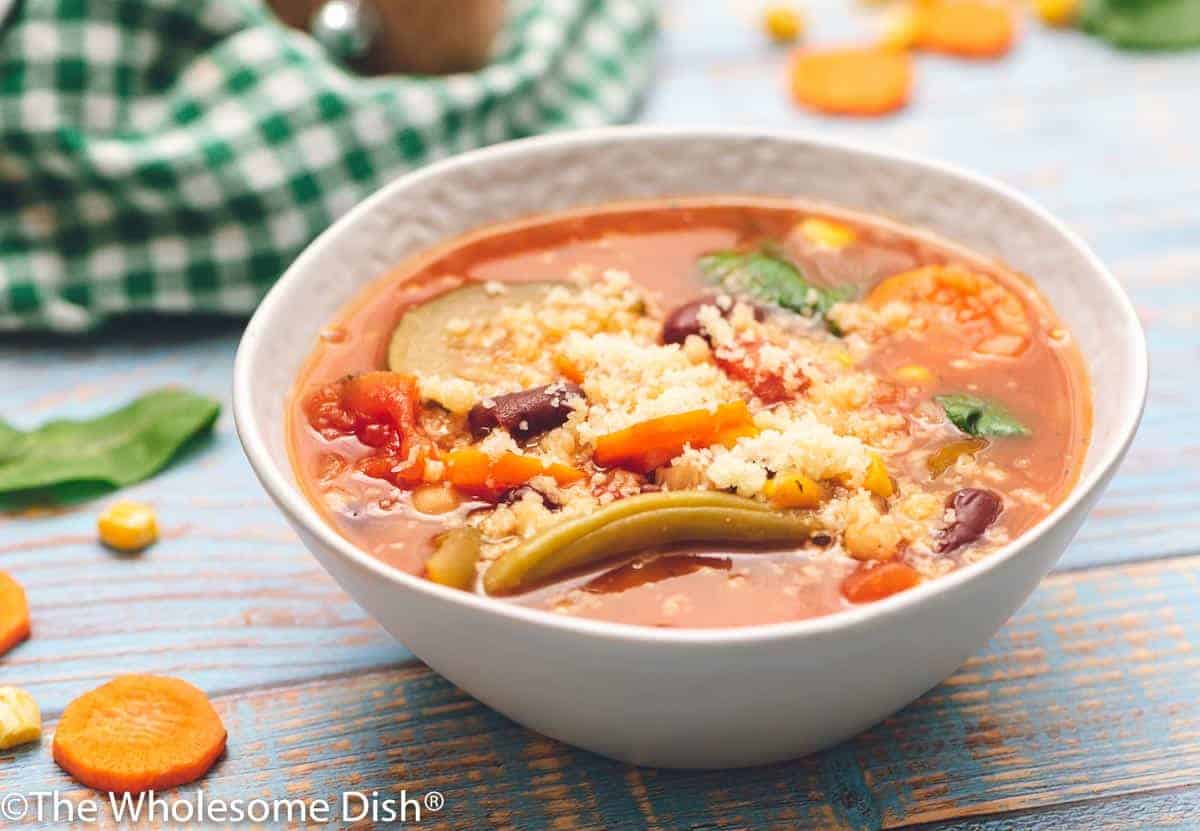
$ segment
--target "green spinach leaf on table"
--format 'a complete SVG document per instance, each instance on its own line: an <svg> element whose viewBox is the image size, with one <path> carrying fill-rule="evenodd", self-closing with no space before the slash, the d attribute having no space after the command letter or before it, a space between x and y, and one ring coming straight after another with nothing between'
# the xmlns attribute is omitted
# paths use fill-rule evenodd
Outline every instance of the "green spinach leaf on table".
<svg viewBox="0 0 1200 831"><path fill-rule="evenodd" d="M1200 47L1200 0L1085 0L1080 17L1080 24L1083 29L1099 36L1120 47L1132 49L1159 50Z"/></svg>
<svg viewBox="0 0 1200 831"><path fill-rule="evenodd" d="M190 440L210 430L221 410L217 400L180 389L169 388L150 392L122 408L89 420L55 420L25 432L0 421L0 498L43 496L58 501L70 501L136 483L163 469ZM20 501L38 501L30 497Z"/></svg>

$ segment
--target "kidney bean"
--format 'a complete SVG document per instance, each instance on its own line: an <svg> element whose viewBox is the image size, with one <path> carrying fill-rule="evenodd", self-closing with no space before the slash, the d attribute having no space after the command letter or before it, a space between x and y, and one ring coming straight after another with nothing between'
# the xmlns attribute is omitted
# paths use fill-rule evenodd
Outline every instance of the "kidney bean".
<svg viewBox="0 0 1200 831"><path fill-rule="evenodd" d="M714 297L709 296L690 302L678 307L668 315L663 324L661 339L664 344L674 343L682 344L689 335L695 334L708 339L702 328L698 315L701 308L707 305L716 306L723 317L728 317L733 307L733 303L726 308L718 304ZM755 319L761 321L766 315L761 308L754 306Z"/></svg>
<svg viewBox="0 0 1200 831"><path fill-rule="evenodd" d="M938 553L950 553L979 539L987 529L999 516L1003 508L1003 502L999 495L989 490L972 488L955 491L947 500L947 507L955 511L955 520L942 531L937 547Z"/></svg>
<svg viewBox="0 0 1200 831"><path fill-rule="evenodd" d="M505 429L517 440L528 440L563 424L570 415L572 408L568 401L576 396L584 397L583 391L578 385L567 382L558 382L545 386L498 396L476 404L467 414L468 425L474 437L479 438L498 427Z"/></svg>

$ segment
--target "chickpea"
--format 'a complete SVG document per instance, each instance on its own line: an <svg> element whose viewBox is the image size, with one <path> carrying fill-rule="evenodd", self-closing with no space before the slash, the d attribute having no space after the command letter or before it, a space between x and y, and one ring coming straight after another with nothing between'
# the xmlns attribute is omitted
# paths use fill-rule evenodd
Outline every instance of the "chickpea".
<svg viewBox="0 0 1200 831"><path fill-rule="evenodd" d="M902 542L900 533L892 522L877 521L872 523L854 524L848 525L843 536L844 547L851 556L860 560L889 560L896 554Z"/></svg>
<svg viewBox="0 0 1200 831"><path fill-rule="evenodd" d="M413 508L421 513L435 515L447 513L458 507L461 502L458 492L452 487L446 485L432 484L416 488L412 493L411 499Z"/></svg>

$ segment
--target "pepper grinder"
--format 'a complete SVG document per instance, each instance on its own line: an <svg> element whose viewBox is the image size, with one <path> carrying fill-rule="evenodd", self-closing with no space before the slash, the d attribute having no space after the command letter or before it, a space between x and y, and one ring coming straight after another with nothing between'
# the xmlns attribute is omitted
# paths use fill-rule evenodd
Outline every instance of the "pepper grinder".
<svg viewBox="0 0 1200 831"><path fill-rule="evenodd" d="M397 73L436 75L477 70L487 63L496 34L503 20L504 0L269 0L278 16L289 25L308 32L329 51L334 58L358 70L374 74Z"/></svg>

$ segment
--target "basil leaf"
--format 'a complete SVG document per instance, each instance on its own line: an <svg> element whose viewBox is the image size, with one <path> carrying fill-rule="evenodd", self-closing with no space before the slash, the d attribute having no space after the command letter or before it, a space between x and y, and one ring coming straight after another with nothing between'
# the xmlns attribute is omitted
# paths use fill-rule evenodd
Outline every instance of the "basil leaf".
<svg viewBox="0 0 1200 831"><path fill-rule="evenodd" d="M852 298L855 292L853 287L849 286L832 289L816 286L806 280L800 270L789 261L764 249L746 252L731 250L717 251L702 256L698 261L698 266L706 278L721 285L724 290L735 295L748 295L808 317L824 318L835 304ZM841 334L835 325L826 320L828 329L835 334Z"/></svg>
<svg viewBox="0 0 1200 831"><path fill-rule="evenodd" d="M1080 21L1082 28L1107 40L1117 46L1132 49L1155 50L1176 49L1200 46L1200 5L1194 0L1087 0L1082 8Z"/></svg>
<svg viewBox="0 0 1200 831"><path fill-rule="evenodd" d="M991 437L995 438L1028 436L1032 432L1010 413L999 405L977 397L965 394L947 394L933 397L935 401L942 407L947 417L959 430L972 436Z"/></svg>
<svg viewBox="0 0 1200 831"><path fill-rule="evenodd" d="M221 405L213 399L179 389L163 389L149 393L116 411L88 420L57 420L26 432L0 421L0 496L41 492L60 501L70 501L141 481L162 469L189 440L211 429Z"/></svg>

